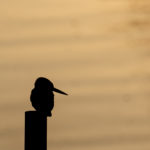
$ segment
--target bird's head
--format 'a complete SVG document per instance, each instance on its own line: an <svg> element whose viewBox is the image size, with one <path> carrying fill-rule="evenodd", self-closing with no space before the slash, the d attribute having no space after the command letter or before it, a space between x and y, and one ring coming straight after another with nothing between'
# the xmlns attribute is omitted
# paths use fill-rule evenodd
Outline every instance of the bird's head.
<svg viewBox="0 0 150 150"><path fill-rule="evenodd" d="M35 82L35 87L40 89L44 89L42 90L47 89L48 89L52 91L54 87L53 83L49 80L48 79L43 77L39 77Z"/></svg>
<svg viewBox="0 0 150 150"><path fill-rule="evenodd" d="M48 79L43 77L39 77L35 82L35 88L37 88L43 90L47 90L56 92L61 94L68 95L68 94L54 87L53 83L49 80Z"/></svg>

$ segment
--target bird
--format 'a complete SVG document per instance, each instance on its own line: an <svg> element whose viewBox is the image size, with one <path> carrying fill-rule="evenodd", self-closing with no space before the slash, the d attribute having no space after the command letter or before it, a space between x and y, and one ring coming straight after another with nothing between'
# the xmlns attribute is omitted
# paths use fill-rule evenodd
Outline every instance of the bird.
<svg viewBox="0 0 150 150"><path fill-rule="evenodd" d="M40 77L38 78L37 78L35 82L34 87L31 92L30 99L32 105L35 109L37 111L42 113L47 116L52 116L52 113L51 112L54 107L54 93L52 92L56 92L64 95L68 95L68 94L54 87L54 84L48 79L44 77Z"/></svg>

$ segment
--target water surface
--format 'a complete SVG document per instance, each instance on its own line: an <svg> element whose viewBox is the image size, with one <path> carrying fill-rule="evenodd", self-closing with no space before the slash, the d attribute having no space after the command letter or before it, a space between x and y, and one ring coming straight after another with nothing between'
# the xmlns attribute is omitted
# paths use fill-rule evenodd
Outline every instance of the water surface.
<svg viewBox="0 0 150 150"><path fill-rule="evenodd" d="M55 86L69 93L69 97L55 94L55 107L53 111L53 117L48 119L48 149L59 150L75 150L79 149L86 150L150 150L150 96L149 92L150 86L150 71L149 67L150 63L150 32L149 28L150 24L150 2L146 0L89 0L85 1L73 0L54 1L42 0L37 1L33 0L20 1L16 0L12 1L6 0L1 2L0 9L0 81L0 116L1 120L0 127L0 149L5 150L24 150L24 112L32 109L29 99L31 89L36 78L40 76L45 76L54 82Z"/></svg>

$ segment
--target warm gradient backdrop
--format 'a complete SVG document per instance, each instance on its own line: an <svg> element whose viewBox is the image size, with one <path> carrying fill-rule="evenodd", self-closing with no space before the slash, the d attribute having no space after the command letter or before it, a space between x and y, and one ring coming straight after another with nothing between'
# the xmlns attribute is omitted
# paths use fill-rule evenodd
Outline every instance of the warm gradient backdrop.
<svg viewBox="0 0 150 150"><path fill-rule="evenodd" d="M33 86L35 79L40 76L45 76L54 82L55 86L70 94L68 97L59 94L55 94L55 107L53 111L53 117L48 119L48 150L150 150L150 0L1 0L0 3L0 150L24 150L24 112L32 109L29 99L31 90Z"/></svg>

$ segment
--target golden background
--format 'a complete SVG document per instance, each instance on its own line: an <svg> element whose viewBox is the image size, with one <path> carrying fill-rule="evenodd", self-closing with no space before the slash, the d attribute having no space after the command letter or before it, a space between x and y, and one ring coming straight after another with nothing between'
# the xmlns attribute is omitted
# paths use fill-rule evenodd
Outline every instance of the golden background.
<svg viewBox="0 0 150 150"><path fill-rule="evenodd" d="M150 150L150 68L150 1L146 0L46 0L7 0L3 1L1 0L0 5L0 150L24 150L24 112L32 109L29 99L30 92L37 77L42 76L49 78L57 88L61 89L69 94L69 96L55 94L55 106L52 117L48 119L48 150L141 150Z"/></svg>

